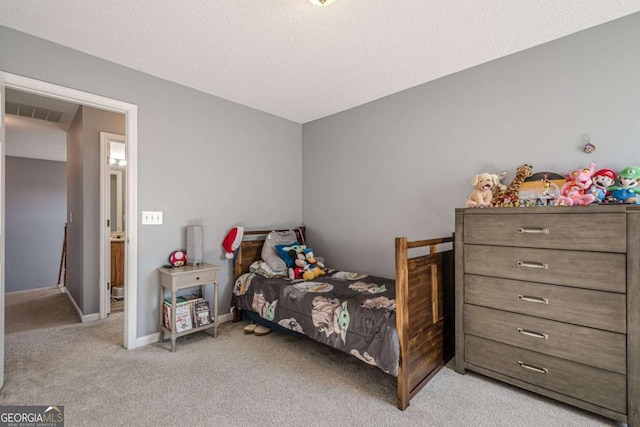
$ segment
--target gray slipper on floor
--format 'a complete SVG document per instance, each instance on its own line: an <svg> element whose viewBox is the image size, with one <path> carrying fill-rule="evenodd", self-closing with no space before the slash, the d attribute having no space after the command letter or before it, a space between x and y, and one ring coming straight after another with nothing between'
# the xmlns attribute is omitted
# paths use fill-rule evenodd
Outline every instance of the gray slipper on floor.
<svg viewBox="0 0 640 427"><path fill-rule="evenodd" d="M263 326L257 326L254 331L254 335L258 336L262 336L267 334L271 332L272 331L268 328Z"/></svg>
<svg viewBox="0 0 640 427"><path fill-rule="evenodd" d="M253 323L246 325L243 330L245 334L252 334L254 333L256 328L258 325L254 323Z"/></svg>

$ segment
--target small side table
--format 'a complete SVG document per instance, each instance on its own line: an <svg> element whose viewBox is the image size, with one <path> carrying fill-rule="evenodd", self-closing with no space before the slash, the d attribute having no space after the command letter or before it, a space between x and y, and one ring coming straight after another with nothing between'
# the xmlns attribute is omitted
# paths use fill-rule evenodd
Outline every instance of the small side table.
<svg viewBox="0 0 640 427"><path fill-rule="evenodd" d="M210 264L205 263L199 266L185 266L174 268L159 268L160 284L160 311L159 320L160 338L161 342L163 332L170 334L171 342L171 352L175 351L175 342L178 337L213 328L214 332L212 337L216 338L219 323L218 316L218 275L220 267ZM178 290L193 287L199 287L200 295L204 297L204 287L207 285L212 285L214 291L213 308L213 318L211 323L200 327L196 327L180 332L176 332L176 294ZM163 309L165 288L171 291L171 325L171 330L163 325Z"/></svg>

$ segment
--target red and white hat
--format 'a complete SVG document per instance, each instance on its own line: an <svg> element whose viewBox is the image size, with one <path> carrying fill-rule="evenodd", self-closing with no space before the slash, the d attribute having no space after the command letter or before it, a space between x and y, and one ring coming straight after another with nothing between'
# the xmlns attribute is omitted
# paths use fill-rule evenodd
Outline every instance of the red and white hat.
<svg viewBox="0 0 640 427"><path fill-rule="evenodd" d="M613 170L609 169L601 169L594 173L592 177L603 176L607 177L613 180L617 179L616 178L616 174Z"/></svg>
<svg viewBox="0 0 640 427"><path fill-rule="evenodd" d="M243 238L244 231L244 227L233 227L228 233L225 237L222 243L226 258L231 259L234 257L234 253L236 249L238 249Z"/></svg>

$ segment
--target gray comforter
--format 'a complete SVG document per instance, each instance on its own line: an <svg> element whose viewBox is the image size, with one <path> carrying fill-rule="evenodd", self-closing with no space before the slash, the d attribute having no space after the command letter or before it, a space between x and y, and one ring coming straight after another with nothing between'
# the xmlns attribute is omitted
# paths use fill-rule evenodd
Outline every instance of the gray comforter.
<svg viewBox="0 0 640 427"><path fill-rule="evenodd" d="M248 273L240 277L235 284L233 294L233 302L236 307L257 313L261 318L302 334L314 340L353 355L369 364L377 366L385 372L397 377L399 349L395 320L395 284L393 280L347 272L332 272L311 281L292 281L287 279L269 278L253 273Z"/></svg>

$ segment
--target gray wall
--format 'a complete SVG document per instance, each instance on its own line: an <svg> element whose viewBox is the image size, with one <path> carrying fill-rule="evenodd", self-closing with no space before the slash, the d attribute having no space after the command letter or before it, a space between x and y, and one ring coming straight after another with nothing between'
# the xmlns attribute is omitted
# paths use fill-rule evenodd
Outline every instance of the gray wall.
<svg viewBox="0 0 640 427"><path fill-rule="evenodd" d="M10 292L56 286L58 278L66 212L66 164L63 162L7 156L5 166L6 238L5 291Z"/></svg>
<svg viewBox="0 0 640 427"><path fill-rule="evenodd" d="M454 231L454 208L461 207L471 190L470 179L477 173L507 170L509 174L504 181L509 185L517 167L524 163L532 164L535 171L564 171L596 163L598 168L607 167L618 170L626 166L640 165L640 15L635 14L384 98L326 118L303 125L303 218L316 254L325 257L330 265L390 276L394 274L394 237L401 236L418 239L448 235ZM597 150L589 155L582 151L582 134L590 131Z"/></svg>
<svg viewBox="0 0 640 427"><path fill-rule="evenodd" d="M68 225L67 234L67 267L65 283L68 291L78 306L82 304L84 292L83 285L83 265L82 258L83 236L83 205L82 176L83 172L82 161L82 146L84 137L82 124L83 110L81 107L74 117L67 133L67 204L65 212Z"/></svg>
<svg viewBox="0 0 640 427"><path fill-rule="evenodd" d="M100 153L100 132L106 132L124 135L126 126L125 115L83 106L83 165L83 221L84 225L83 240L83 285L84 289L83 302L83 314L99 312L99 290L100 254L99 242L100 238Z"/></svg>
<svg viewBox="0 0 640 427"><path fill-rule="evenodd" d="M221 241L231 226L240 225L257 228L281 225L298 225L302 219L302 170L301 125L112 63L0 26L0 70L116 99L138 105L138 210L164 211L164 224L160 226L142 226L138 217L138 314L137 337L157 332L158 300L157 268L166 263L170 251L184 246L184 227L191 223L203 225L204 261L221 265L220 313L228 312L232 282L229 262L222 254Z"/></svg>
<svg viewBox="0 0 640 427"><path fill-rule="evenodd" d="M67 218L71 219L68 223L68 251L70 255L67 264L67 287L81 311L86 315L99 312L99 290L100 254L99 249L100 229L99 225L100 213L100 166L99 162L100 144L100 131L118 134L125 134L125 115L83 106L81 106L73 120L67 137L68 167L68 179L67 183L68 205Z"/></svg>

